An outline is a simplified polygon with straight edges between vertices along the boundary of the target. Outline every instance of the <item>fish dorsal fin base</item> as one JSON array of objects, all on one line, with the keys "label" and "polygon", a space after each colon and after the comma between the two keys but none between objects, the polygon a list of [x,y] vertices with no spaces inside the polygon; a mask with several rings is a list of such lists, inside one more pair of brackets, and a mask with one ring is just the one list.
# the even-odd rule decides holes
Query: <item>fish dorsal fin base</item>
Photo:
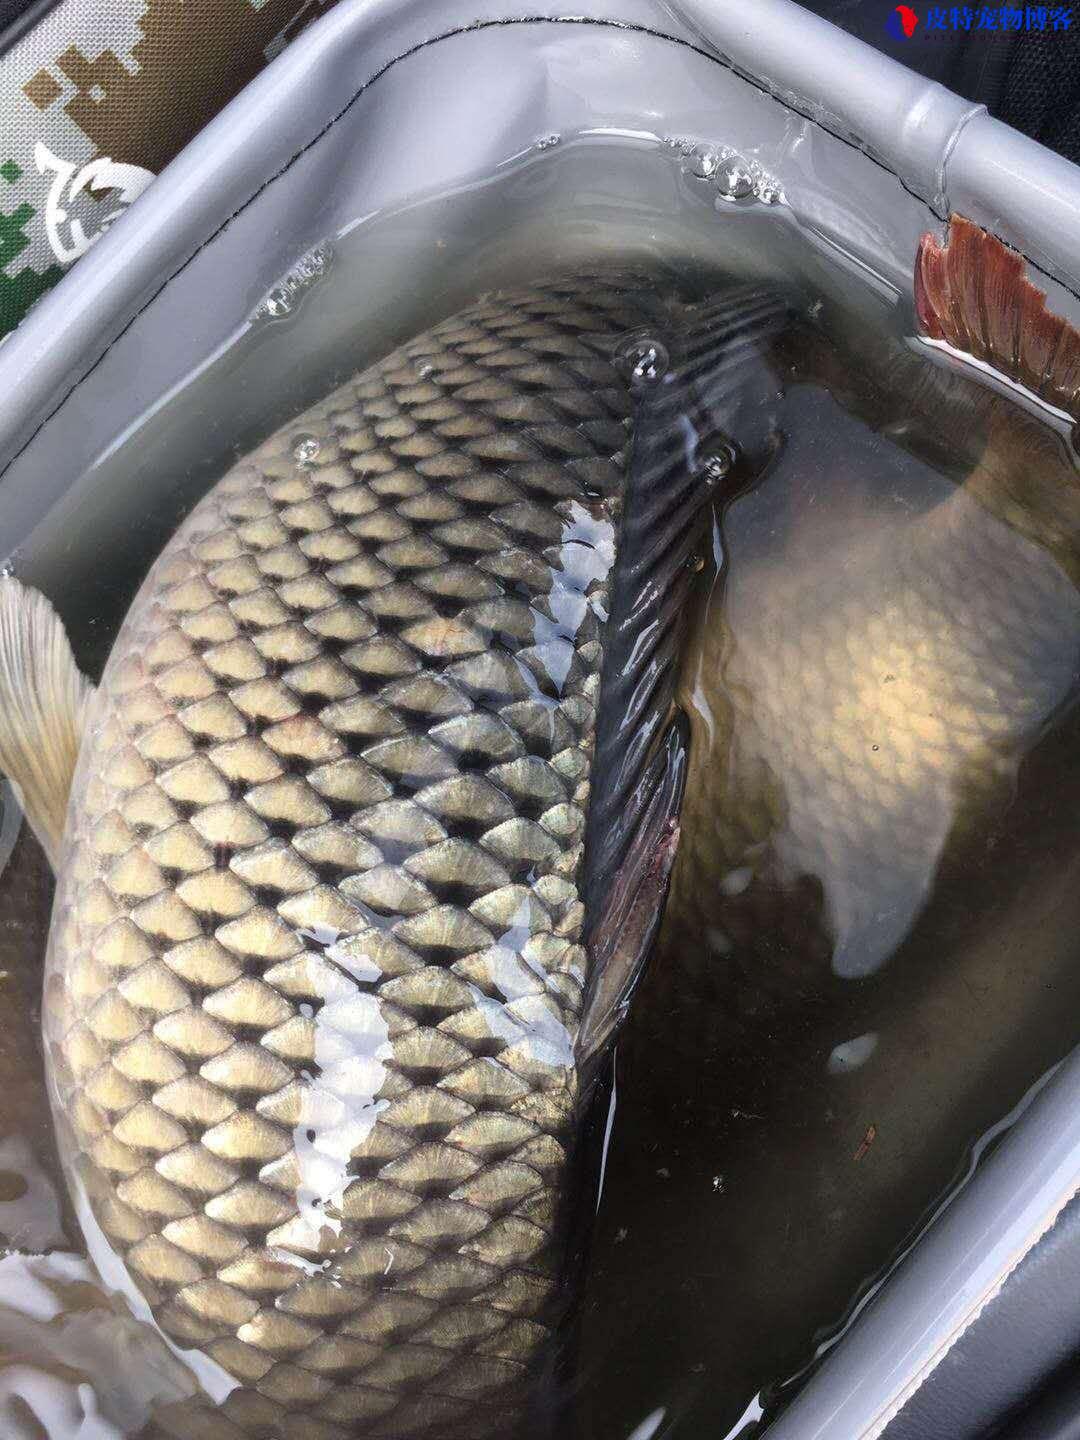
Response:
[{"label": "fish dorsal fin base", "polygon": [[93,688],[78,669],[61,620],[46,597],[10,576],[0,577],[0,769],[20,791],[26,816],[56,870],[74,771],[82,736],[85,713]]},{"label": "fish dorsal fin base", "polygon": [[626,1016],[633,993],[646,968],[660,925],[679,838],[678,819],[685,787],[690,727],[680,711],[671,721],[643,772],[630,805],[636,819],[624,856],[605,893],[603,903],[586,938],[592,955],[593,978],[586,993],[576,1050],[578,1064],[583,1073],[583,1090],[587,1092],[593,1068]]}]

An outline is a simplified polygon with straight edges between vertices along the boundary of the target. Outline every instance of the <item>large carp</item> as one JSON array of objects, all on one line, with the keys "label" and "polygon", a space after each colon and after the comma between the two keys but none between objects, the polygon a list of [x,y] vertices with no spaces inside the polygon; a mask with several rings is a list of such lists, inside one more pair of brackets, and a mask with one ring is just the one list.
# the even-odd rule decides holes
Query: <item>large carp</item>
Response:
[{"label": "large carp", "polygon": [[53,1104],[73,1188],[171,1338],[202,1350],[241,1385],[207,1432],[318,1437],[506,1434],[564,1313],[573,1149],[592,1076],[649,950],[675,849],[686,745],[673,703],[680,632],[705,500],[731,465],[743,410],[761,430],[758,347],[784,323],[785,305],[757,288],[689,304],[635,277],[585,276],[479,302],[342,386],[239,461],[195,508],[150,571],[123,624],[96,690],[81,678],[49,602],[11,579],[0,582],[0,755],[58,872],[43,1008]]}]

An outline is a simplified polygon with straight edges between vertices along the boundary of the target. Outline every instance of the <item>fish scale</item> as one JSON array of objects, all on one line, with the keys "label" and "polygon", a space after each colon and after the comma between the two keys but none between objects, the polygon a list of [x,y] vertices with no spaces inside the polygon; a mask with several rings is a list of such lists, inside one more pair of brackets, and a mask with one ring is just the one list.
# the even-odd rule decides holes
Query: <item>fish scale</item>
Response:
[{"label": "fish scale", "polygon": [[171,1338],[201,1348],[242,1383],[218,1413],[185,1404],[157,1418],[163,1434],[305,1434],[504,1433],[556,1319],[561,1197],[576,1091],[573,1049],[586,973],[579,878],[614,530],[628,457],[632,395],[614,357],[614,341],[657,313],[650,297],[588,278],[479,304],[346,384],[239,462],[196,508],[150,573],[122,629],[91,709],[74,786],[46,976],[46,1035],[59,1121],[95,1218]]}]

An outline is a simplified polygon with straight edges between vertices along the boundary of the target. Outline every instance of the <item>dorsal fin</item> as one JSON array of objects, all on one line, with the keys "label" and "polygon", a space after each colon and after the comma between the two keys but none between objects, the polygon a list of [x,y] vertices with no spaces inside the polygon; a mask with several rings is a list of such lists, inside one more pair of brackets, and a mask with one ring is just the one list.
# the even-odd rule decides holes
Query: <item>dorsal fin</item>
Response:
[{"label": "dorsal fin", "polygon": [[942,340],[982,361],[1074,418],[1080,418],[1080,332],[1067,320],[1048,309],[1046,294],[1026,277],[1024,256],[969,220],[953,214],[944,244],[928,233],[921,239],[915,264],[914,295],[918,324],[927,338]]},{"label": "dorsal fin", "polygon": [[671,368],[662,383],[639,395],[604,648],[601,691],[586,836],[586,907],[594,914],[600,910],[640,819],[635,804],[646,797],[639,784],[661,733],[670,720],[694,574],[693,556],[708,540],[708,521],[718,482],[709,460],[719,461],[722,478],[734,464],[755,475],[769,456],[778,384],[768,352],[792,321],[786,296],[753,283],[737,286],[702,304],[686,307],[667,337]]},{"label": "dorsal fin", "polygon": [[633,993],[645,970],[661,921],[679,839],[678,817],[685,787],[690,727],[684,716],[678,714],[670,723],[640,779],[630,805],[636,820],[622,859],[586,936],[592,958],[592,973],[584,1002],[576,1049],[577,1062],[582,1073],[582,1093],[588,1093],[597,1060],[625,1018]]},{"label": "dorsal fin", "polygon": [[770,356],[771,346],[791,323],[791,308],[786,296],[754,284],[737,286],[674,314],[666,340],[671,364],[661,381],[637,396],[633,444],[607,623],[585,848],[585,895],[591,968],[577,1044],[582,1094],[587,1095],[603,1053],[625,1016],[658,931],[679,836],[678,818],[686,777],[689,727],[676,706],[676,686],[695,570],[693,555],[707,542],[710,506],[720,482],[743,483],[771,458],[778,382]]},{"label": "dorsal fin", "polygon": [[70,790],[81,739],[87,703],[94,689],[77,668],[63,624],[46,597],[9,576],[0,577],[0,769],[20,791],[24,810],[55,871],[58,861]]}]

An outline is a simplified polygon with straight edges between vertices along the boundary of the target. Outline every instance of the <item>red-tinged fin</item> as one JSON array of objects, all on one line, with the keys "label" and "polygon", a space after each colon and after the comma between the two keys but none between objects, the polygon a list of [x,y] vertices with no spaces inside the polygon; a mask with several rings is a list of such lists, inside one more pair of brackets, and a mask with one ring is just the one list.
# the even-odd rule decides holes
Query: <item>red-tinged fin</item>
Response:
[{"label": "red-tinged fin", "polygon": [[914,299],[919,328],[929,339],[942,340],[986,363],[1006,377],[1020,383],[1052,405],[1080,419],[1080,332],[1067,320],[1048,309],[1046,294],[1027,278],[1023,256],[969,220],[953,214],[945,242],[940,244],[930,233],[923,236],[917,253],[914,278]]}]

